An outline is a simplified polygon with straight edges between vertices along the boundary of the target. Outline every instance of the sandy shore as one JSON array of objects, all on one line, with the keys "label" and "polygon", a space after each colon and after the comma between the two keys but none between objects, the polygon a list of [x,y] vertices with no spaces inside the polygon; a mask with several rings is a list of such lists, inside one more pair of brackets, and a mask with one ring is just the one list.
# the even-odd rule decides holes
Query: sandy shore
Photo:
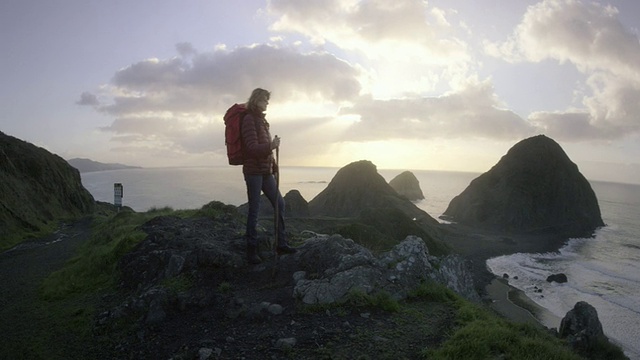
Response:
[{"label": "sandy shore", "polygon": [[561,319],[542,307],[526,296],[524,292],[509,285],[507,280],[492,274],[485,265],[487,260],[494,257],[519,253],[544,253],[557,251],[566,243],[566,239],[552,235],[513,235],[497,234],[453,224],[442,226],[444,238],[453,250],[471,261],[478,292],[484,297],[488,299],[490,307],[500,314],[513,321],[529,323],[551,328],[558,328]]},{"label": "sandy shore", "polygon": [[509,285],[507,281],[496,277],[491,283],[486,286],[486,295],[491,301],[489,305],[493,310],[505,317],[515,322],[528,323],[549,328],[559,328],[561,319],[539,305],[532,300],[522,291]]}]

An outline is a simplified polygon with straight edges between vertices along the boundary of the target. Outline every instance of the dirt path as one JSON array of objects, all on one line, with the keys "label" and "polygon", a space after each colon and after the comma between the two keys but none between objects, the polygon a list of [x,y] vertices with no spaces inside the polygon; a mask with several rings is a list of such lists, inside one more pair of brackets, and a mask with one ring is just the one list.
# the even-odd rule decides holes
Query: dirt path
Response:
[{"label": "dirt path", "polygon": [[8,356],[22,358],[39,358],[33,352],[34,342],[41,340],[36,338],[44,325],[43,315],[40,307],[42,302],[39,297],[39,288],[45,278],[53,272],[61,268],[68,259],[74,255],[77,248],[88,239],[90,232],[90,219],[86,218],[75,223],[62,225],[59,230],[48,236],[38,239],[28,241],[4,252],[0,253],[0,335],[0,359],[4,359]]}]

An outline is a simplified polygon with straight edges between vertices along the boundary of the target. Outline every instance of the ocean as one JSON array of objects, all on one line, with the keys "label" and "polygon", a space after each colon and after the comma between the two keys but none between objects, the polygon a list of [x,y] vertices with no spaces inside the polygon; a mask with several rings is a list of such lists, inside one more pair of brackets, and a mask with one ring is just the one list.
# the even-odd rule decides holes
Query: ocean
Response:
[{"label": "ocean", "polygon": [[[635,185],[590,181],[598,199],[605,227],[598,229],[594,238],[569,240],[559,252],[540,254],[527,254],[521,253],[489,259],[487,266],[496,275],[510,274],[509,283],[520,290],[547,311],[538,318],[546,327],[559,328],[561,318],[579,301],[586,301],[596,308],[606,335],[621,346],[632,360],[640,360],[640,252],[640,185]],[[238,206],[246,202],[245,186],[240,167],[224,166],[220,167],[153,168],[101,171],[81,174],[83,184],[98,201],[114,202],[114,183],[122,183],[124,189],[123,204],[139,211],[168,206],[174,209],[194,209],[214,200]],[[412,170],[419,182],[426,199],[415,204],[436,219],[444,212],[452,198],[462,192],[479,173]],[[281,167],[280,189],[283,194],[295,189],[309,202],[326,187],[339,168]],[[569,282],[562,284],[545,282],[548,275],[566,273]],[[381,170],[377,170],[388,182],[404,170]]]}]

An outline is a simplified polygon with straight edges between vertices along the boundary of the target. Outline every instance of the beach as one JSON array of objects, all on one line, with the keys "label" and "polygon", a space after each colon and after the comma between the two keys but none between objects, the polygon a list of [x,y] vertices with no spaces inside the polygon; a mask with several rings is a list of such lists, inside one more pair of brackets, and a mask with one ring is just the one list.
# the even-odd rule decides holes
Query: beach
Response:
[{"label": "beach", "polygon": [[451,247],[453,251],[462,255],[471,262],[473,275],[478,291],[491,308],[499,314],[515,322],[534,324],[543,327],[547,324],[554,323],[559,325],[561,319],[529,298],[523,291],[514,287],[509,284],[508,276],[501,276],[491,273],[486,264],[487,260],[499,256],[517,253],[544,253],[558,251],[567,241],[561,237],[552,235],[507,235],[493,233],[456,224],[443,225],[443,233],[445,241]]}]

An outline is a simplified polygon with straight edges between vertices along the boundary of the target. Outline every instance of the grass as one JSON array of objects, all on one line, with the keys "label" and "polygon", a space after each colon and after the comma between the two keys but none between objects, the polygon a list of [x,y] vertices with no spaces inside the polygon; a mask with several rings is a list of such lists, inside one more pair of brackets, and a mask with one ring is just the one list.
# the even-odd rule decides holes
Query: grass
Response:
[{"label": "grass", "polygon": [[218,202],[212,202],[196,210],[175,210],[169,207],[157,208],[152,208],[146,212],[136,212],[124,210],[116,213],[110,212],[104,212],[97,214],[94,218],[91,238],[79,250],[78,254],[70,260],[62,269],[51,274],[43,283],[42,292],[45,299],[61,299],[73,294],[84,294],[113,289],[118,279],[116,268],[118,260],[125,254],[129,252],[147,236],[139,227],[151,219],[159,216],[198,217],[215,217],[235,214],[235,207]]}]

